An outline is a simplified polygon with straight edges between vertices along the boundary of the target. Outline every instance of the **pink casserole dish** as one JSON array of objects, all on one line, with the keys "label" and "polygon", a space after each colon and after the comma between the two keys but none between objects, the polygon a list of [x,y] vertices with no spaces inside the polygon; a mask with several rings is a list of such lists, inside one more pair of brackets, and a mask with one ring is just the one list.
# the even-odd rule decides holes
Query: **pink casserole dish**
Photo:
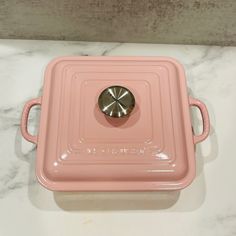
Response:
[{"label": "pink casserole dish", "polygon": [[[195,176],[195,160],[194,145],[204,140],[208,135],[210,126],[208,113],[206,107],[201,101],[188,96],[184,71],[182,66],[174,59],[163,57],[62,57],[54,60],[49,64],[46,70],[42,97],[30,100],[24,106],[21,123],[21,131],[24,138],[37,145],[37,153],[36,174],[40,183],[47,188],[54,191],[137,191],[170,190],[182,189],[191,183]],[[98,98],[102,91],[113,84],[128,88],[135,97],[135,107],[127,118],[114,118],[108,119],[106,115],[102,113],[98,106]],[[27,129],[28,116],[31,108],[36,105],[41,105],[39,132],[37,136],[30,135]],[[190,106],[196,106],[201,112],[203,124],[203,132],[199,135],[193,135],[190,113]]]}]

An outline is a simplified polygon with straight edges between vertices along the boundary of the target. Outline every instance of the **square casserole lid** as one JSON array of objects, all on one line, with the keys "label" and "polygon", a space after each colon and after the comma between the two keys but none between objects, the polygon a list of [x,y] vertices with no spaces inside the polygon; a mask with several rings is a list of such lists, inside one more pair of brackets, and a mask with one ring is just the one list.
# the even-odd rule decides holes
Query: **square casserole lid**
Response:
[{"label": "square casserole lid", "polygon": [[[162,57],[62,57],[52,61],[48,66],[45,73],[37,154],[37,176],[40,182],[48,189],[60,191],[123,191],[156,190],[171,190],[180,189],[188,185],[195,176],[195,166],[193,138],[190,119],[188,97],[184,71],[181,65],[173,59]],[[120,85],[128,88],[134,95],[136,102],[135,109],[128,118],[110,120],[99,110],[97,102],[98,97],[103,90],[111,85]]]}]

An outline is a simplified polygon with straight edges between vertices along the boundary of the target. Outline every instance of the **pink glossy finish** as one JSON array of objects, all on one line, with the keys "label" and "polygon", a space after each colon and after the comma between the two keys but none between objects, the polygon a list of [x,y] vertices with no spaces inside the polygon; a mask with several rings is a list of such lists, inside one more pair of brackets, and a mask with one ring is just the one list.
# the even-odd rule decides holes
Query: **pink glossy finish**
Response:
[{"label": "pink glossy finish", "polygon": [[[25,138],[34,143],[38,142],[37,153],[37,176],[41,184],[49,189],[59,191],[115,191],[172,190],[184,188],[193,180],[195,173],[194,144],[199,142],[206,138],[209,132],[209,118],[205,105],[198,100],[188,97],[187,92],[184,71],[181,65],[173,59],[157,57],[64,57],[53,60],[46,69],[42,100],[32,100],[25,106],[22,117],[22,133]],[[99,110],[97,102],[98,97],[105,88],[112,85],[119,85],[127,87],[134,95],[136,100],[136,106],[129,118],[118,119],[108,118]],[[27,131],[27,118],[31,107],[41,103],[41,110],[40,129],[38,137],[30,135]],[[196,136],[192,135],[189,106],[196,106],[200,109],[203,120],[203,134]]]}]

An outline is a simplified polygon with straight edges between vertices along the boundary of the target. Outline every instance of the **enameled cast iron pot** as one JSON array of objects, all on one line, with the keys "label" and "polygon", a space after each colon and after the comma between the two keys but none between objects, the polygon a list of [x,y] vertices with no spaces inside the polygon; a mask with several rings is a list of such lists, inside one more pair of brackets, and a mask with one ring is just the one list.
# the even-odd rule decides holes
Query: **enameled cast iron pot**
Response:
[{"label": "enameled cast iron pot", "polygon": [[[162,57],[62,57],[51,61],[46,70],[42,97],[30,100],[25,105],[22,116],[21,129],[24,138],[37,145],[37,155],[36,174],[40,183],[48,189],[56,191],[130,191],[173,190],[182,189],[192,182],[195,176],[195,166],[194,145],[204,140],[208,135],[210,126],[208,113],[206,107],[201,101],[188,96],[185,77],[183,67],[174,59]],[[38,136],[34,136],[28,133],[27,126],[28,116],[31,108],[36,105],[41,105],[41,113]],[[199,135],[193,135],[190,114],[190,106],[196,106],[201,112],[203,124],[203,132]],[[114,86],[118,89],[122,88],[122,92],[113,91]]]}]

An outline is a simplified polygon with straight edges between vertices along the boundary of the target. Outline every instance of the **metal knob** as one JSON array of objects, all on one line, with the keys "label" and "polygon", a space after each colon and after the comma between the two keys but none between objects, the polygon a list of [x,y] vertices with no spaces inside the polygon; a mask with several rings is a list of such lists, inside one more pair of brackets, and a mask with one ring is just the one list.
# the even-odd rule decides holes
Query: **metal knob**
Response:
[{"label": "metal knob", "polygon": [[112,117],[118,118],[123,117],[129,115],[132,111],[135,105],[135,99],[133,95],[130,90],[124,87],[120,86],[113,86],[106,88],[100,95],[98,99],[98,104],[101,111],[106,115]]}]

